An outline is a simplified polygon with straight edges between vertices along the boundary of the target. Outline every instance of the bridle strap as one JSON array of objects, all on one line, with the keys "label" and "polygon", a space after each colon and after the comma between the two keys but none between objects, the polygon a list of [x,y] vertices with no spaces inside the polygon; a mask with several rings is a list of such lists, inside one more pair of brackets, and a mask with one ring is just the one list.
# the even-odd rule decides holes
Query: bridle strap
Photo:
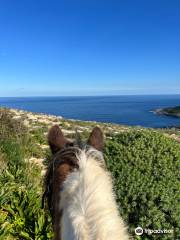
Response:
[{"label": "bridle strap", "polygon": [[[70,147],[65,147],[60,150],[54,154],[54,158],[52,162],[50,162],[49,166],[49,170],[52,169],[52,175],[52,179],[47,179],[49,180],[47,182],[46,189],[43,194],[42,196],[41,207],[43,210],[45,206],[45,199],[47,199],[50,192],[50,186],[53,181],[52,180],[53,178],[54,181],[54,168],[56,162],[57,164],[57,160],[56,156],[62,157],[64,155],[70,152],[79,151],[79,148],[75,146],[76,147],[72,147],[72,146]],[[58,159],[58,167],[59,165],[64,163],[64,160],[60,159]],[[49,172],[51,172],[50,170]]]}]

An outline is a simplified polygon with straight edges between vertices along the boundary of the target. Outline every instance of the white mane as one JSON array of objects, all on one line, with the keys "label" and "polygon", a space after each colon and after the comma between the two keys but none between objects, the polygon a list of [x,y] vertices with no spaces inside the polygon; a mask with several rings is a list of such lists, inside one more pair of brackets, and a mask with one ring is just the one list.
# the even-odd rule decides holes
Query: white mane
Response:
[{"label": "white mane", "polygon": [[112,188],[112,181],[110,175],[102,166],[103,157],[101,153],[92,148],[87,151],[83,150],[77,155],[79,163],[79,169],[69,174],[66,180],[63,184],[63,189],[61,193],[61,205],[60,207],[63,211],[61,222],[61,236],[62,240],[124,240],[129,239],[123,222],[119,215]]}]

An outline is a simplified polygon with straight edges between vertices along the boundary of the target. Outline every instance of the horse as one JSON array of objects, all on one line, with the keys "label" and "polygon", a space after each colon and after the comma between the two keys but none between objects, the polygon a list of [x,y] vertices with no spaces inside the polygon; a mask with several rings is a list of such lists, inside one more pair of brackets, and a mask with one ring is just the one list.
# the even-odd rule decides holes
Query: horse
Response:
[{"label": "horse", "polygon": [[113,189],[112,179],[110,174],[106,168],[103,156],[104,140],[103,133],[99,127],[95,127],[92,131],[86,144],[82,144],[82,141],[71,141],[66,138],[58,125],[53,125],[49,131],[48,136],[48,141],[52,155],[45,178],[45,191],[44,195],[47,199],[48,206],[51,213],[54,236],[54,240],[125,240],[129,239],[127,228],[124,223],[118,212],[118,208],[115,199],[115,195]]}]

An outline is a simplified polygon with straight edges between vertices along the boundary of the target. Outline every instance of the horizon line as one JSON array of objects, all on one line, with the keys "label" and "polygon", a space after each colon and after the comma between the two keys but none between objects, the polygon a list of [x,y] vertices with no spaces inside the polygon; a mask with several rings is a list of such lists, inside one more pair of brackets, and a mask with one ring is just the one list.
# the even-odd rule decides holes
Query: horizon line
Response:
[{"label": "horizon line", "polygon": [[1,97],[0,95],[0,98],[30,98],[28,97],[32,98],[39,97],[39,98],[42,97],[105,97],[126,96],[162,96],[169,95],[167,96],[172,95],[180,95],[180,93],[152,93],[150,94],[108,94],[100,95],[102,94],[98,95],[37,95],[31,96],[33,95],[25,96],[5,96]]}]

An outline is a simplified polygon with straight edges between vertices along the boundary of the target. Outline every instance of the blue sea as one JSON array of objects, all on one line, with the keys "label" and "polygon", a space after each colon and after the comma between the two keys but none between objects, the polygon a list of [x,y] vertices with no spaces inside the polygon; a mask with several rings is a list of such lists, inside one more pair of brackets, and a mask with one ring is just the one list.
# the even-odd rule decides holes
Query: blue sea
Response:
[{"label": "blue sea", "polygon": [[159,127],[180,126],[180,118],[176,118],[167,116],[162,116],[154,114],[152,111],[158,108],[161,108],[175,106],[180,106],[180,95],[138,95],[131,96],[115,96],[71,97],[25,97],[21,98],[17,97],[12,97],[0,98],[0,106],[2,106],[30,111],[35,112],[48,114],[52,114],[58,116],[62,116],[66,118],[84,120],[103,122],[115,123],[134,126],[155,127]]}]

